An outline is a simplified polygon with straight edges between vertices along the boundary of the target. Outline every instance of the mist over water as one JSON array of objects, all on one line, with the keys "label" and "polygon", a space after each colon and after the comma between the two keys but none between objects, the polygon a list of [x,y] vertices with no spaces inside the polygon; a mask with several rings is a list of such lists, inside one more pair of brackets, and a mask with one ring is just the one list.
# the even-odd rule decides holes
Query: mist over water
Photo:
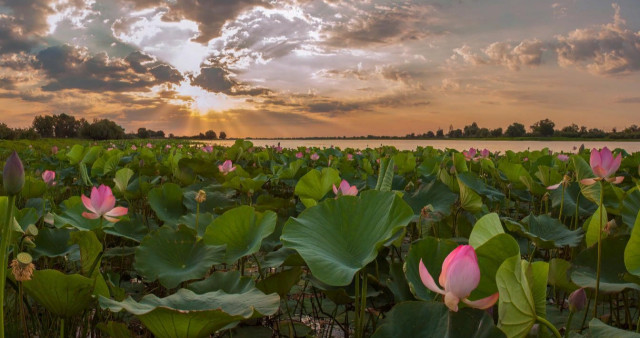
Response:
[{"label": "mist over water", "polygon": [[[482,149],[486,148],[493,152],[499,151],[503,153],[508,150],[516,151],[539,150],[546,148],[554,152],[572,153],[583,144],[586,149],[607,147],[611,149],[621,148],[630,153],[640,151],[640,142],[600,141],[585,141],[581,140],[569,141],[512,141],[490,140],[374,140],[370,139],[366,140],[292,140],[263,139],[259,140],[250,140],[256,146],[275,146],[279,144],[284,148],[312,147],[327,148],[331,147],[363,149],[368,148],[376,148],[382,146],[393,146],[400,150],[414,150],[419,146],[425,147],[431,146],[437,149],[443,149],[447,148],[459,150],[465,150],[472,147]],[[217,140],[206,143],[230,146],[236,140]]]}]

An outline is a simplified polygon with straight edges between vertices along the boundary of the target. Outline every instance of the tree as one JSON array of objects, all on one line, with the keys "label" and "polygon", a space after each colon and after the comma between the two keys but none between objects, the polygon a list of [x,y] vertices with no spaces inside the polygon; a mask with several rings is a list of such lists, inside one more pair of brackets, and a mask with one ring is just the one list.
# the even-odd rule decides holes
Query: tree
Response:
[{"label": "tree", "polygon": [[480,130],[480,129],[475,121],[470,125],[468,125],[464,127],[464,137],[477,137]]},{"label": "tree", "polygon": [[16,134],[13,129],[9,128],[5,123],[0,123],[0,139],[7,140],[11,140],[15,139],[16,135]]},{"label": "tree", "polygon": [[121,139],[125,137],[125,133],[124,129],[113,121],[106,119],[97,120],[97,119],[87,127],[83,129],[84,136],[96,140]]},{"label": "tree", "polygon": [[70,138],[78,136],[78,131],[80,126],[74,117],[63,113],[62,114],[53,116],[54,122],[54,127],[55,137],[60,138]]},{"label": "tree", "polygon": [[145,139],[150,137],[150,132],[145,128],[139,128],[137,132],[137,136],[140,138],[141,138]]},{"label": "tree", "polygon": [[438,129],[436,133],[436,137],[439,138],[444,138],[444,133],[443,129],[439,128]]},{"label": "tree", "polygon": [[490,133],[492,137],[501,137],[503,134],[503,129],[501,128],[498,128],[491,130]]},{"label": "tree", "polygon": [[35,117],[32,123],[32,127],[41,137],[45,137],[50,138],[54,137],[54,127],[55,129],[54,122],[55,122],[53,117],[48,115],[40,115]]},{"label": "tree", "polygon": [[222,140],[225,140],[227,137],[226,133],[223,131],[222,130],[219,134],[219,138]]},{"label": "tree", "polygon": [[553,136],[554,132],[555,123],[547,118],[543,120],[541,120],[530,126],[533,135],[547,137]]},{"label": "tree", "polygon": [[516,122],[515,122],[509,126],[504,134],[508,137],[521,137],[526,135],[526,130],[524,125]]},{"label": "tree", "polygon": [[212,130],[209,130],[205,132],[205,135],[206,139],[212,140],[217,138],[217,137],[216,133]]}]

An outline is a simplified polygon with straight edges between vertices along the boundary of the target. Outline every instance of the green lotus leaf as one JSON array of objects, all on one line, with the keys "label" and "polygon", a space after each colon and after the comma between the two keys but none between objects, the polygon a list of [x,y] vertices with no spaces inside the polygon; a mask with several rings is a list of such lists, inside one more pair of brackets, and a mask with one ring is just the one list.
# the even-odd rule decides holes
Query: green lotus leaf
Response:
[{"label": "green lotus leaf", "polygon": [[635,332],[623,330],[618,328],[612,327],[605,324],[597,318],[593,318],[589,323],[589,331],[592,337],[604,337],[627,338],[639,338],[640,334]]},{"label": "green lotus leaf", "polygon": [[389,241],[397,232],[402,230],[413,219],[413,210],[394,192],[374,191],[363,192],[360,197],[352,196],[344,196],[338,199],[329,199],[304,211],[296,218],[292,218],[285,224],[281,238],[284,246],[297,250],[308,265],[313,275],[324,283],[335,286],[343,286],[350,283],[355,273],[374,260],[379,249]]},{"label": "green lotus leaf", "polygon": [[[63,206],[62,207],[63,211],[61,215],[54,214],[54,224],[58,229],[67,226],[71,226],[80,230],[93,230],[100,229],[101,221],[100,219],[89,219],[82,216],[82,212],[89,212],[82,203],[81,198],[77,196],[73,196],[63,202]],[[106,221],[107,220],[102,220],[104,228],[105,227],[113,224]]]},{"label": "green lotus leaf", "polygon": [[403,196],[404,200],[412,207],[414,214],[419,215],[424,207],[428,205],[431,205],[433,212],[441,214],[443,216],[447,216],[451,214],[451,208],[457,199],[457,195],[449,190],[447,186],[439,181],[436,180],[422,185],[413,193],[408,193]]},{"label": "green lotus leaf", "polygon": [[88,278],[78,274],[65,275],[58,270],[35,270],[30,280],[22,282],[25,290],[30,296],[52,313],[59,316],[67,318],[77,315],[89,307],[94,300],[92,296],[94,292],[94,279]]},{"label": "green lotus leaf", "polygon": [[318,201],[322,199],[328,192],[332,190],[332,186],[340,184],[340,179],[339,172],[332,168],[325,168],[321,171],[313,169],[300,178],[295,188],[295,193],[306,207],[310,207],[316,205]]},{"label": "green lotus leaf", "polygon": [[[499,292],[499,318],[498,327],[509,337],[526,337],[529,332],[535,323],[539,314],[536,311],[542,306],[544,306],[544,297],[542,304],[538,304],[542,293],[546,294],[546,288],[547,276],[534,276],[532,272],[540,270],[532,268],[528,262],[521,260],[519,254],[504,261],[498,270],[496,276],[496,280]],[[534,288],[539,288],[543,283],[545,291],[534,291]]]},{"label": "green lotus leaf", "polygon": [[634,275],[640,276],[640,212],[638,212],[634,224],[629,241],[626,246],[624,253],[624,259],[625,265],[629,272]]},{"label": "green lotus leaf", "polygon": [[113,312],[118,312],[125,310],[134,315],[158,338],[193,338],[208,337],[213,333],[220,330],[233,327],[240,321],[252,318],[258,318],[276,313],[279,307],[280,299],[276,294],[266,295],[255,289],[241,294],[228,294],[221,290],[202,294],[198,294],[186,289],[180,289],[176,293],[164,298],[159,298],[152,294],[147,295],[138,302],[130,297],[121,302],[103,297],[99,298],[100,306]]},{"label": "green lotus leaf", "polygon": [[628,192],[624,200],[623,199],[622,218],[623,222],[627,227],[631,228],[635,226],[638,213],[640,210],[640,189],[634,188]]},{"label": "green lotus leaf", "polygon": [[183,193],[181,189],[177,184],[171,183],[165,183],[161,187],[152,189],[148,194],[149,205],[156,214],[159,219],[168,223],[175,224],[185,211],[183,205]]},{"label": "green lotus leaf", "polygon": [[491,213],[484,216],[479,219],[476,222],[471,233],[469,237],[469,245],[473,246],[474,248],[478,248],[493,237],[498,235],[504,233],[504,230],[501,223],[499,216],[495,213]]},{"label": "green lotus leaf", "polygon": [[44,228],[39,230],[38,235],[35,239],[34,242],[36,246],[32,250],[33,258],[37,259],[40,257],[54,257],[63,256],[75,250],[78,250],[78,246],[69,244],[70,233],[74,231],[70,229]]},{"label": "green lotus leaf", "polygon": [[259,250],[262,240],[271,234],[275,229],[277,219],[277,215],[272,211],[268,211],[264,213],[256,212],[253,207],[245,206],[240,206],[226,212],[222,215],[214,219],[207,228],[203,237],[203,241],[207,244],[217,246],[226,245],[226,254],[223,261],[228,264],[232,264],[242,257],[253,254]]},{"label": "green lotus leaf", "polygon": [[228,271],[224,272],[220,271],[216,271],[210,275],[210,276],[203,280],[195,282],[189,284],[188,289],[196,293],[201,294],[221,290],[228,294],[244,293],[256,288],[252,278],[248,276],[241,276],[240,271]]},{"label": "green lotus leaf", "polygon": [[173,288],[183,281],[202,278],[207,272],[211,266],[222,262],[225,250],[224,246],[208,246],[202,240],[198,240],[195,231],[184,226],[180,226],[177,230],[164,226],[148,234],[142,241],[136,251],[134,267],[140,274],[150,281],[158,280],[164,287]]},{"label": "green lotus leaf", "polygon": [[547,215],[542,215],[536,216],[532,214],[523,219],[523,223],[512,222],[509,224],[515,225],[509,229],[516,232],[532,241],[538,248],[548,249],[561,248],[565,246],[576,247],[581,244],[584,234],[583,229],[570,230],[563,224],[555,218],[552,218]]},{"label": "green lotus leaf", "polygon": [[598,239],[599,233],[602,232],[602,238],[607,237],[607,233],[602,231],[604,228],[608,220],[608,216],[607,214],[606,207],[601,208],[599,207],[596,211],[585,223],[583,227],[584,229],[586,226],[586,233],[585,237],[586,243],[588,247],[592,246],[597,243]]},{"label": "green lotus leaf", "polygon": [[[640,290],[640,285],[627,281],[624,277],[627,272],[625,265],[624,256],[625,248],[629,240],[629,236],[620,236],[616,237],[610,237],[602,239],[602,257],[600,281],[599,288],[601,292],[620,292],[626,289],[631,289]],[[596,281],[597,259],[597,244],[584,250],[577,255],[573,261],[570,272],[571,280],[580,287],[586,287],[595,289]]]},{"label": "green lotus leaf", "polygon": [[265,294],[276,293],[282,298],[286,297],[286,296],[294,285],[299,281],[302,274],[302,267],[292,267],[294,268],[287,269],[272,275],[262,280],[257,283],[256,287],[265,293]]},{"label": "green lotus leaf", "polygon": [[442,303],[415,301],[410,301],[397,304],[392,309],[372,336],[372,338],[421,337],[445,337],[456,338],[505,337],[504,333],[494,325],[493,320],[486,311],[468,308],[461,309],[457,312],[452,312]]}]

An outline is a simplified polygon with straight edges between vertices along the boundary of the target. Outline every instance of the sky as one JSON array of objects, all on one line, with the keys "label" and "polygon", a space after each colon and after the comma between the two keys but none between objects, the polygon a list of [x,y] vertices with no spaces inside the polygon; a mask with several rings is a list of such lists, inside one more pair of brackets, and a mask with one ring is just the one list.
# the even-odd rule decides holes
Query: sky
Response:
[{"label": "sky", "polygon": [[640,0],[605,1],[601,0],[365,0],[361,1],[327,0],[0,0],[0,121],[12,127],[28,127],[35,116],[66,113],[89,120],[107,118],[115,121],[131,133],[142,127],[182,136],[212,130],[234,137],[273,137],[395,135],[461,128],[474,122],[486,128],[506,127],[515,121],[529,126],[545,117],[555,121],[557,129],[574,123],[607,130],[640,124]]}]

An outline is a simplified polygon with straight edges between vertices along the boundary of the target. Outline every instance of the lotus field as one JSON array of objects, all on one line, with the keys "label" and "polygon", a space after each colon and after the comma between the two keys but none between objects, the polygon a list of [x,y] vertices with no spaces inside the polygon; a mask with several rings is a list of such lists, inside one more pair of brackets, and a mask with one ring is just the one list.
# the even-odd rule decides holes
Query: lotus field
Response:
[{"label": "lotus field", "polygon": [[225,147],[175,141],[128,141],[74,144],[66,140],[41,140],[28,143],[4,142],[0,149],[3,171],[0,210],[1,239],[0,302],[2,337],[536,337],[633,337],[640,328],[640,153],[631,154],[619,149],[581,149],[569,154],[538,151],[496,153],[489,150],[444,151],[427,147],[401,152],[392,147],[366,149],[254,147],[250,141],[237,140],[233,146]]}]

